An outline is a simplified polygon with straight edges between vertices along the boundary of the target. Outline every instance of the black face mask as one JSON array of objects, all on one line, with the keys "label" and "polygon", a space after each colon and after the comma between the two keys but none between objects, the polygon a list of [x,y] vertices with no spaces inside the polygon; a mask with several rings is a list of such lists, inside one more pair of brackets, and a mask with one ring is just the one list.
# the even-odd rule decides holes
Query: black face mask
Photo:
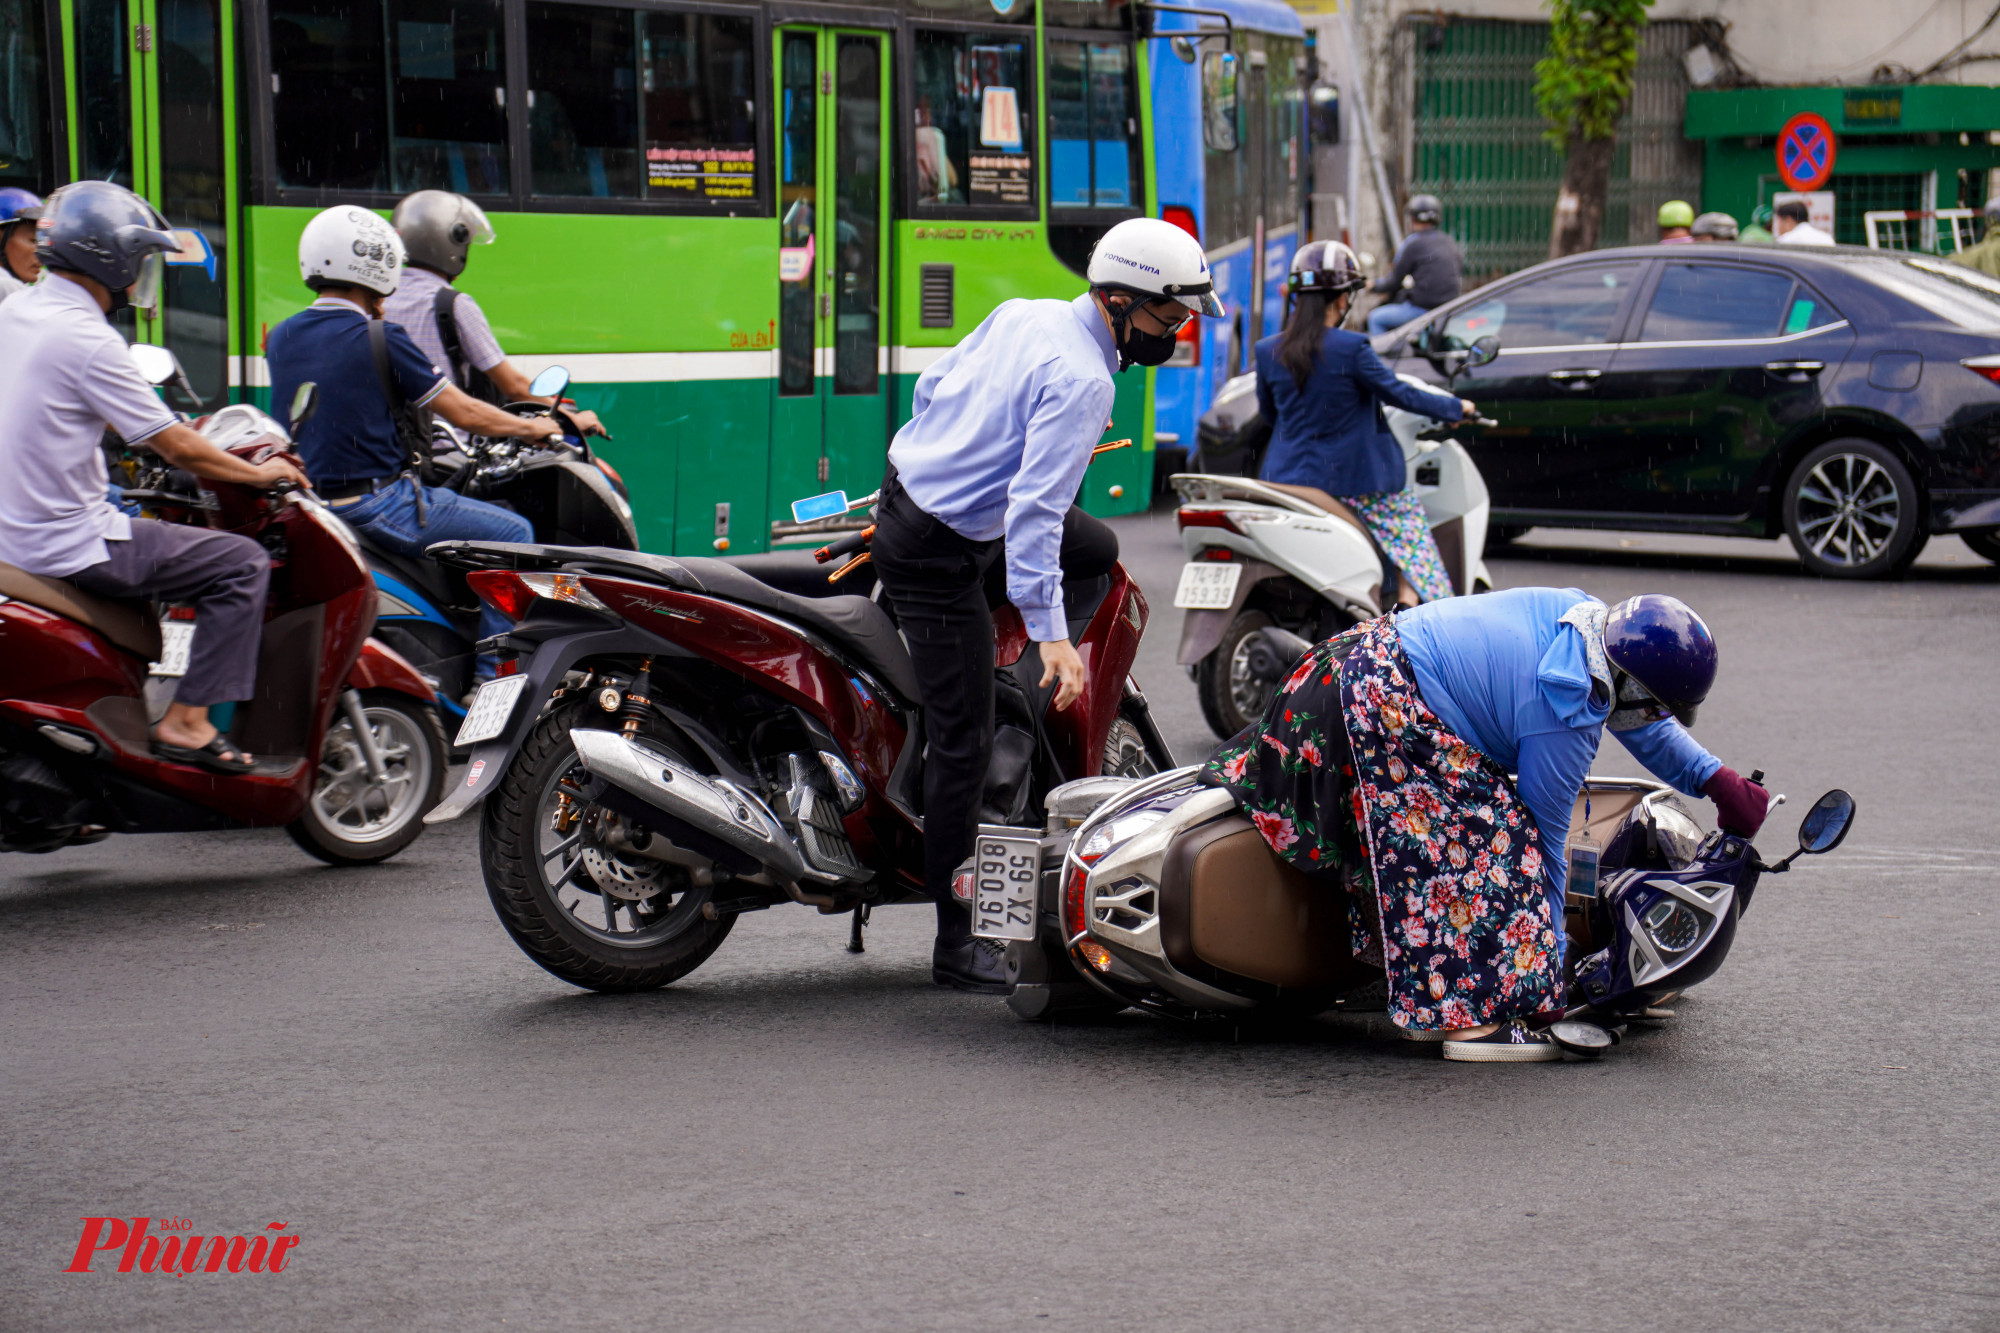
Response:
[{"label": "black face mask", "polygon": [[1178,332],[1159,334],[1144,331],[1130,324],[1132,309],[1128,309],[1114,318],[1114,332],[1117,338],[1120,357],[1120,372],[1133,365],[1155,367],[1165,364],[1174,352]]}]

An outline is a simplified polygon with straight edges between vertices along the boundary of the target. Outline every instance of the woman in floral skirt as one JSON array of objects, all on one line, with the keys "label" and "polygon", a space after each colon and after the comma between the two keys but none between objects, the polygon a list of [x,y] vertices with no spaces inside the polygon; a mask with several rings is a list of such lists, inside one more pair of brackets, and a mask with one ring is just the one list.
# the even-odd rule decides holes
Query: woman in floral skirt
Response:
[{"label": "woman in floral skirt", "polygon": [[1353,952],[1386,968],[1392,1021],[1412,1040],[1443,1040],[1445,1058],[1480,1062],[1554,1060],[1561,1054],[1535,1024],[1561,1012],[1565,1002],[1563,911],[1570,812],[1607,725],[1640,763],[1679,791],[1713,798],[1723,827],[1748,837],[1762,824],[1768,796],[1703,749],[1685,729],[1715,679],[1715,641],[1700,618],[1673,597],[1637,596],[1611,608],[1575,589],[1528,588],[1431,604],[1362,624],[1318,645],[1301,661],[1260,720],[1216,754],[1210,776],[1232,790],[1274,851],[1303,871],[1347,870]]},{"label": "woman in floral skirt", "polygon": [[1259,410],[1273,430],[1260,477],[1265,482],[1317,492],[1356,514],[1400,574],[1398,599],[1405,605],[1451,597],[1453,589],[1418,496],[1408,488],[1405,459],[1380,410],[1384,402],[1427,416],[1453,421],[1477,414],[1472,402],[1402,382],[1386,367],[1363,335],[1341,328],[1356,291],[1367,284],[1352,250],[1338,242],[1312,242],[1297,251],[1287,282],[1289,309],[1284,331],[1256,344]]}]

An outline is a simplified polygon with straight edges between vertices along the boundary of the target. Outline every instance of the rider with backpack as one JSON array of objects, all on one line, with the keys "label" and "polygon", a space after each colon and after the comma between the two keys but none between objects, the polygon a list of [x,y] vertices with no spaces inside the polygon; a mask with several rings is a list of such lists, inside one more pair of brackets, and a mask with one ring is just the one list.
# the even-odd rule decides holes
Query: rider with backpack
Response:
[{"label": "rider with backpack", "polygon": [[[529,393],[530,379],[507,360],[475,298],[452,285],[467,267],[470,245],[491,243],[496,235],[482,208],[465,197],[433,188],[406,195],[393,212],[391,222],[403,241],[407,263],[398,289],[383,301],[385,318],[402,326],[419,348],[466,394],[496,405],[543,400]],[[604,433],[594,412],[569,408],[564,412],[585,435]]]}]

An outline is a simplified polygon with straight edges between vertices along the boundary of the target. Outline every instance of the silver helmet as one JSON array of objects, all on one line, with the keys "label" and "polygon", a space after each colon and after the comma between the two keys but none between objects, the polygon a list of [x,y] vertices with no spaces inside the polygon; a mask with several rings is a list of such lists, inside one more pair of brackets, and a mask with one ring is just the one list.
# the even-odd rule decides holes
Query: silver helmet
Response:
[{"label": "silver helmet", "polygon": [[448,279],[456,279],[466,267],[470,244],[490,244],[496,236],[484,210],[464,196],[435,189],[420,191],[405,197],[396,207],[390,221],[404,243],[408,262],[437,272]]}]

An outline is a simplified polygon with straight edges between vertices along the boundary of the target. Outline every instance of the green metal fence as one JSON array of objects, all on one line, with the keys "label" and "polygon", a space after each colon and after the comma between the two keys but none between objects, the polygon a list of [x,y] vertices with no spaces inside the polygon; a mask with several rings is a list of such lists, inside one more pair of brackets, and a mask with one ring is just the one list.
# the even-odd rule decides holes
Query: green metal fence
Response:
[{"label": "green metal fence", "polygon": [[[1404,195],[1432,192],[1444,201],[1445,225],[1465,250],[1468,283],[1482,282],[1546,259],[1553,210],[1562,171],[1562,155],[1542,138],[1546,125],[1535,108],[1533,66],[1546,53],[1549,25],[1416,14],[1399,25],[1394,45],[1396,146]],[[1700,199],[1700,149],[1680,134],[1686,84],[1679,57],[1693,41],[1693,24],[1663,21],[1644,30],[1632,102],[1620,126],[1601,245],[1618,245],[1653,239],[1656,208],[1669,198]]]}]

